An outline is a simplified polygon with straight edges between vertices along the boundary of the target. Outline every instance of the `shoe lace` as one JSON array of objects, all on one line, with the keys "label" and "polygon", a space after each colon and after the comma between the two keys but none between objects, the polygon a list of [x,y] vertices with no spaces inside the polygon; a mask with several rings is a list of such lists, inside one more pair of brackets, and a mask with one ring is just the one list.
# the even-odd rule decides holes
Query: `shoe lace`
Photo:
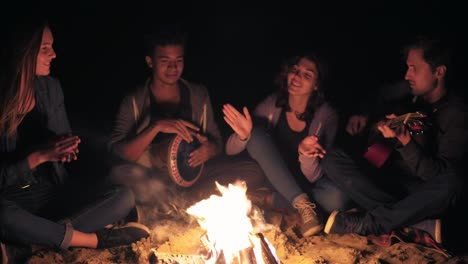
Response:
[{"label": "shoe lace", "polygon": [[314,209],[316,208],[316,205],[313,203],[309,201],[302,201],[304,202],[299,202],[295,204],[294,203],[294,208],[296,208],[299,212],[302,218],[304,223],[314,220],[316,218],[317,214]]}]

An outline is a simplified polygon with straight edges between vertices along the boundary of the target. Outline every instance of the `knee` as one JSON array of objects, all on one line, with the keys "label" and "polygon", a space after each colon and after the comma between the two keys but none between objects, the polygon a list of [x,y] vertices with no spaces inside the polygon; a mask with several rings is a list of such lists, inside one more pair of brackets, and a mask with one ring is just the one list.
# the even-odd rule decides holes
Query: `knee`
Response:
[{"label": "knee", "polygon": [[452,200],[456,200],[461,197],[461,196],[463,192],[463,184],[462,177],[461,177],[455,173],[448,173],[442,176],[444,180],[444,184],[441,185],[441,192],[445,198]]},{"label": "knee", "polygon": [[444,172],[446,173],[441,173],[432,178],[429,179],[423,186],[424,189],[432,191],[432,200],[437,203],[439,203],[441,208],[449,208],[453,206],[458,203],[462,196],[463,191],[463,187],[462,180],[456,173],[450,172]]},{"label": "knee", "polygon": [[334,210],[341,210],[343,211],[348,209],[348,200],[347,196],[340,192],[330,192],[328,195],[327,199],[322,199],[322,200],[319,204],[326,213],[330,213]]},{"label": "knee", "polygon": [[119,207],[121,210],[126,211],[124,210],[129,210],[135,206],[135,196],[133,192],[129,187],[125,186],[115,186],[114,193],[114,195],[118,201]]},{"label": "knee", "polygon": [[347,210],[348,205],[350,200],[346,194],[342,191],[336,187],[332,188],[331,186],[326,189],[312,191],[313,198],[326,213],[330,213],[334,210],[338,209],[339,210]]}]

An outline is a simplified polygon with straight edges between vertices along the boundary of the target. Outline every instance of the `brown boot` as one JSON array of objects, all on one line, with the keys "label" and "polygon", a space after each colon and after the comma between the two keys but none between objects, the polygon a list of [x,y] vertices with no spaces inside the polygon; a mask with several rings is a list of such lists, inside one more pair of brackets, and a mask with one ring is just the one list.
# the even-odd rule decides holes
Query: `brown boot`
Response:
[{"label": "brown boot", "polygon": [[304,237],[312,236],[318,233],[323,229],[323,225],[317,215],[315,210],[316,206],[315,204],[305,199],[298,200],[293,206],[298,210],[301,217],[303,223],[301,227],[301,232]]}]

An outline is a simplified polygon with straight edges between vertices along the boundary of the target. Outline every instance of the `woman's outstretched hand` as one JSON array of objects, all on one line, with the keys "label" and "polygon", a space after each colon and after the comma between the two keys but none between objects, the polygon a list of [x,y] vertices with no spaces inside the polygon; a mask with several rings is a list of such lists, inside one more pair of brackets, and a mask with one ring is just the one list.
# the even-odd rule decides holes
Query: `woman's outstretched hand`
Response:
[{"label": "woman's outstretched hand", "polygon": [[229,104],[224,104],[223,109],[224,119],[229,126],[231,127],[241,140],[247,140],[250,136],[252,129],[253,125],[252,120],[247,107],[243,107],[243,114],[238,111],[233,106]]}]

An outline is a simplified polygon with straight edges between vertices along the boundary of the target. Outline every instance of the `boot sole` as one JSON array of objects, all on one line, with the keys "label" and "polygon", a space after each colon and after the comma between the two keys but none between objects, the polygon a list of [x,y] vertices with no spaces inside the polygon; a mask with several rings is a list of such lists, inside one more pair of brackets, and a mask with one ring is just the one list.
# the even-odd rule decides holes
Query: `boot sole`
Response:
[{"label": "boot sole", "polygon": [[151,233],[149,228],[146,226],[142,224],[134,222],[130,222],[120,227],[116,227],[116,229],[118,229],[128,227],[134,227],[145,230],[149,235]]},{"label": "boot sole", "polygon": [[441,244],[442,242],[442,223],[440,218],[439,218],[435,220],[435,229],[434,234],[435,232],[435,238],[434,238],[437,243]]},{"label": "boot sole", "polygon": [[323,225],[319,225],[315,227],[310,229],[303,233],[302,234],[303,237],[307,237],[312,236],[317,234],[323,229]]},{"label": "boot sole", "polygon": [[331,229],[335,221],[336,216],[339,212],[338,210],[334,210],[330,215],[327,221],[325,226],[324,231],[326,234],[330,234]]}]

